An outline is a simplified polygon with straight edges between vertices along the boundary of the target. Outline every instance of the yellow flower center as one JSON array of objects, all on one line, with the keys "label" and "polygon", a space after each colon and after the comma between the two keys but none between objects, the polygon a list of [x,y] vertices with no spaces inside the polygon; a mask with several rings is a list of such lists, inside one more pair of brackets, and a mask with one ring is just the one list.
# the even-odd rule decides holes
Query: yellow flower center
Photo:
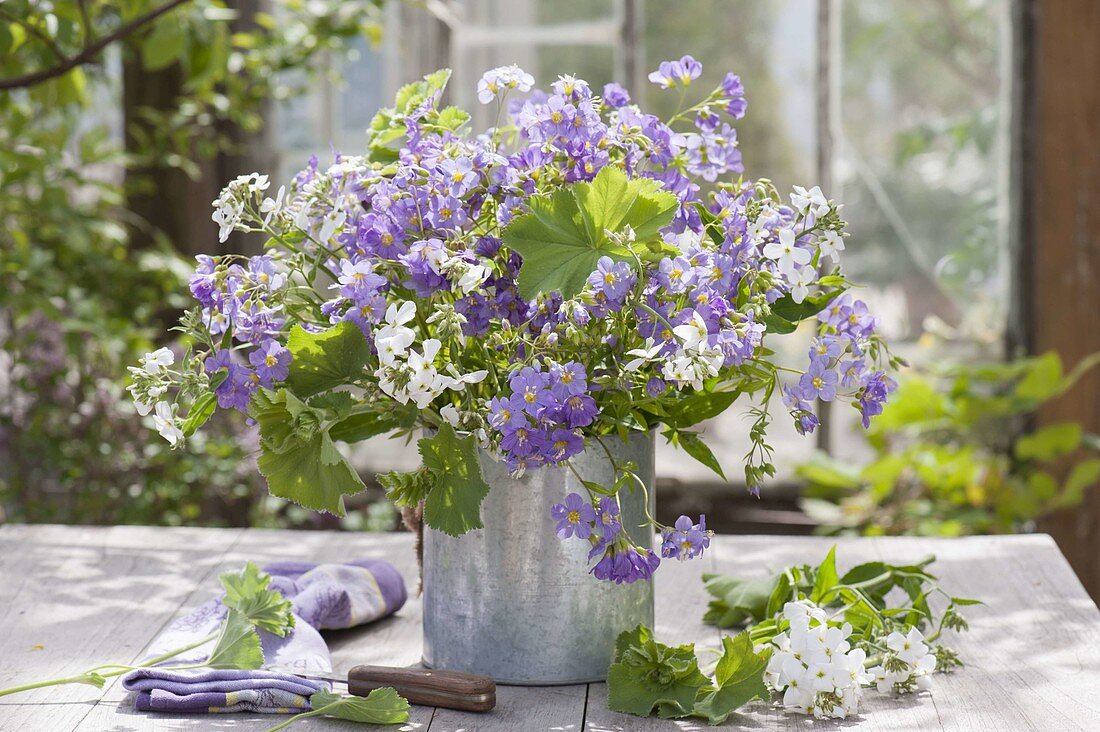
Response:
[{"label": "yellow flower center", "polygon": [[560,124],[563,120],[563,114],[559,111],[554,111],[551,115],[551,120],[556,124]]},{"label": "yellow flower center", "polygon": [[273,367],[277,365],[278,361],[277,357],[271,354],[267,354],[264,359],[264,362],[267,367]]},{"label": "yellow flower center", "polygon": [[824,383],[823,379],[820,377],[815,377],[812,379],[812,383],[815,389],[819,389],[819,390],[823,387]]}]

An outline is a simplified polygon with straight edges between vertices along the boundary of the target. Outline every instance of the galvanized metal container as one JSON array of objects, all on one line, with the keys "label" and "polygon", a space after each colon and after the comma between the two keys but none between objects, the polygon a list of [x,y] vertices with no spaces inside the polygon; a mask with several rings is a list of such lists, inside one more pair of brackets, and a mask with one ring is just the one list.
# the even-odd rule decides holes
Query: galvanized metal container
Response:
[{"label": "galvanized metal container", "polygon": [[[480,510],[484,527],[455,539],[425,526],[423,552],[424,589],[423,596],[424,665],[434,668],[487,674],[503,684],[548,685],[604,681],[618,633],[640,623],[653,624],[653,585],[651,580],[619,585],[595,579],[588,571],[589,542],[574,538],[558,540],[549,512],[571,492],[586,493],[575,476],[567,468],[540,468],[517,479],[510,476],[505,466],[482,454],[481,469],[491,489]],[[654,435],[636,432],[626,444],[615,436],[603,440],[619,461],[633,461],[648,489],[652,513],[654,496]],[[582,477],[608,485],[614,480],[610,460],[598,444],[572,459]],[[624,527],[637,527],[645,521],[643,493],[623,490],[620,496]],[[649,529],[630,532],[639,543],[648,542]]]}]

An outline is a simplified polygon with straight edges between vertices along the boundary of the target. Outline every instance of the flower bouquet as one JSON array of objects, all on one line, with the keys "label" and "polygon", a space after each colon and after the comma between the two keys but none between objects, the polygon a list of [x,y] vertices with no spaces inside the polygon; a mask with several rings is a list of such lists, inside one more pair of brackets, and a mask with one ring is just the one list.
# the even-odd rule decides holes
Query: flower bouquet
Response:
[{"label": "flower bouquet", "polygon": [[[852,299],[837,265],[846,235],[839,208],[817,188],[794,188],[787,201],[767,180],[745,180],[733,122],[747,111],[741,80],[730,73],[717,88],[664,121],[642,111],[616,83],[596,94],[584,80],[563,75],[542,93],[531,76],[514,65],[491,70],[478,82],[478,99],[497,109],[497,125],[472,132],[469,113],[440,101],[450,73],[443,69],[399,90],[394,106],[374,116],[363,155],[339,155],[329,168],[312,163],[275,194],[264,175],[240,176],[213,203],[223,241],[233,230],[265,234],[268,251],[259,257],[201,257],[189,288],[199,304],[180,320],[189,347],[180,360],[163,348],[132,369],[134,401],[173,445],[179,445],[219,408],[246,411],[258,426],[262,445],[258,463],[273,495],[342,516],[345,497],[365,487],[337,445],[385,434],[419,438],[420,469],[377,476],[398,506],[420,507],[428,529],[455,537],[482,527],[480,506],[492,487],[484,478],[486,459],[516,479],[551,469],[567,477],[569,487],[543,515],[546,533],[583,547],[593,577],[617,584],[649,579],[663,558],[688,559],[706,550],[710,534],[702,517],[660,526],[643,502],[643,519],[623,520],[622,502],[650,490],[638,459],[625,459],[619,446],[654,431],[721,475],[721,464],[693,427],[742,400],[752,402],[744,479],[754,493],[774,470],[766,435],[772,398],[780,397],[800,433],[817,427],[816,401],[849,400],[867,420],[879,412],[893,384],[886,371],[894,364],[864,303]],[[776,364],[764,340],[794,333],[803,320],[815,336],[802,368]],[[702,66],[689,56],[661,64],[649,80],[684,97]],[[578,467],[580,458],[594,453],[610,467],[599,479]],[[652,531],[662,533],[659,554],[652,547]]]}]

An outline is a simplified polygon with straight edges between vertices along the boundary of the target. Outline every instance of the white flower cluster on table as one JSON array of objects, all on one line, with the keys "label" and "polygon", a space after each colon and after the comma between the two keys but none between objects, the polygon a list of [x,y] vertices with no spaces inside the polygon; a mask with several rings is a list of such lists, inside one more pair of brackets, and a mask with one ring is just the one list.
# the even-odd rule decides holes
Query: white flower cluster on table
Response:
[{"label": "white flower cluster on table", "polygon": [[852,647],[849,638],[852,632],[852,625],[831,623],[825,611],[808,600],[787,603],[777,620],[789,623],[789,630],[778,634],[771,641],[773,651],[765,673],[765,681],[771,689],[782,694],[782,705],[788,711],[811,715],[817,718],[843,718],[856,712],[864,686],[874,683],[879,691],[903,693],[930,688],[930,677],[936,666],[936,661],[918,628],[910,628],[908,634],[893,632],[887,638],[888,652],[884,655],[882,664],[866,669],[867,654],[864,650]]}]

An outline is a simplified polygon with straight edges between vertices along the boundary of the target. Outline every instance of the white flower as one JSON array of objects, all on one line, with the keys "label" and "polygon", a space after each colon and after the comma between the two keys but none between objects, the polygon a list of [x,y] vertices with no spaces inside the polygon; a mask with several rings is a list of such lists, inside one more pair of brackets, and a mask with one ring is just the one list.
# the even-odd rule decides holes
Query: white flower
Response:
[{"label": "white flower", "polygon": [[285,193],[285,186],[280,186],[274,199],[269,197],[264,199],[261,204],[259,209],[260,213],[266,215],[263,221],[263,225],[266,229],[274,216],[280,213],[283,209],[283,204]]},{"label": "white flower", "polygon": [[337,229],[345,223],[347,216],[346,211],[340,210],[323,218],[319,234],[319,240],[322,244],[326,244],[332,237],[335,233]]},{"label": "white flower", "polygon": [[693,311],[691,322],[673,327],[673,332],[681,342],[682,349],[687,352],[700,350],[700,344],[705,344],[709,334],[707,325],[702,316],[697,311]]},{"label": "white flower", "polygon": [[365,259],[353,264],[350,260],[343,260],[341,264],[341,272],[338,278],[338,283],[330,286],[330,289],[339,289],[344,286],[349,286],[361,283],[367,275],[372,274],[373,270],[373,266],[370,260]]},{"label": "white flower", "polygon": [[763,250],[764,256],[776,261],[781,272],[789,276],[793,276],[796,270],[807,264],[811,258],[811,253],[807,250],[796,246],[796,239],[794,231],[790,229],[780,229],[779,234],[779,241],[767,244]]},{"label": "white flower", "polygon": [[810,211],[816,216],[820,216],[826,214],[829,209],[829,205],[828,201],[819,187],[815,186],[808,191],[804,188],[799,186],[793,186],[794,193],[790,194],[792,204],[799,213],[805,214]]},{"label": "white flower", "polygon": [[819,242],[819,246],[822,258],[829,257],[835,262],[840,258],[839,252],[845,249],[843,236],[834,230],[829,229],[824,232],[824,236]]},{"label": "white flower", "polygon": [[789,631],[779,634],[772,639],[773,652],[765,671],[765,682],[774,690],[783,693],[783,705],[787,710],[822,718],[843,718],[856,712],[862,685],[871,679],[864,669],[865,653],[861,650],[852,650],[847,639],[853,630],[849,624],[831,625],[824,610],[807,600],[786,603],[779,619],[789,622]]},{"label": "white flower", "polygon": [[486,72],[479,81],[477,85],[477,93],[479,101],[483,104],[488,104],[494,99],[512,89],[517,89],[522,92],[530,91],[534,83],[534,77],[516,65],[512,64],[508,66],[497,67]]},{"label": "white flower", "polygon": [[166,439],[175,448],[184,438],[184,434],[177,424],[172,406],[167,402],[161,401],[156,404],[153,418],[154,424],[160,435]]},{"label": "white flower", "polygon": [[811,267],[804,267],[795,273],[791,289],[791,296],[795,303],[801,303],[805,300],[809,293],[809,288],[817,279],[817,272]]},{"label": "white flower", "polygon": [[627,351],[626,355],[635,356],[635,358],[625,364],[625,370],[630,371],[635,371],[644,364],[651,361],[656,360],[665,345],[664,343],[656,344],[652,338],[647,338],[643,347]]},{"label": "white flower", "polygon": [[415,339],[415,331],[403,325],[409,322],[415,317],[416,309],[415,303],[411,301],[405,301],[399,306],[395,304],[390,304],[387,309],[384,323],[377,331],[375,335],[375,344],[378,351],[380,362],[385,365],[392,365],[397,358],[404,355]]},{"label": "white flower", "polygon": [[454,285],[457,292],[461,295],[467,294],[478,288],[488,277],[490,273],[489,268],[483,265],[477,264],[467,267]]},{"label": "white flower", "polygon": [[921,689],[926,690],[931,687],[931,676],[936,666],[936,661],[921,633],[916,627],[911,627],[906,635],[894,631],[887,637],[886,644],[890,652],[883,664],[869,669],[880,692],[885,693],[892,691],[899,693],[906,693]]},{"label": "white flower", "polygon": [[163,347],[152,352],[145,354],[141,359],[142,367],[146,373],[154,376],[159,374],[166,368],[174,363],[174,354],[167,347]]},{"label": "white flower", "polygon": [[[134,402],[135,408],[138,414],[143,417],[149,415],[153,408],[153,404],[146,401],[141,398],[137,384],[132,384],[128,387]],[[128,367],[132,370],[137,370],[133,367]]]},{"label": "white flower", "polygon": [[454,427],[459,426],[460,414],[456,407],[452,405],[445,405],[440,411],[440,415],[444,420],[446,422]]}]

